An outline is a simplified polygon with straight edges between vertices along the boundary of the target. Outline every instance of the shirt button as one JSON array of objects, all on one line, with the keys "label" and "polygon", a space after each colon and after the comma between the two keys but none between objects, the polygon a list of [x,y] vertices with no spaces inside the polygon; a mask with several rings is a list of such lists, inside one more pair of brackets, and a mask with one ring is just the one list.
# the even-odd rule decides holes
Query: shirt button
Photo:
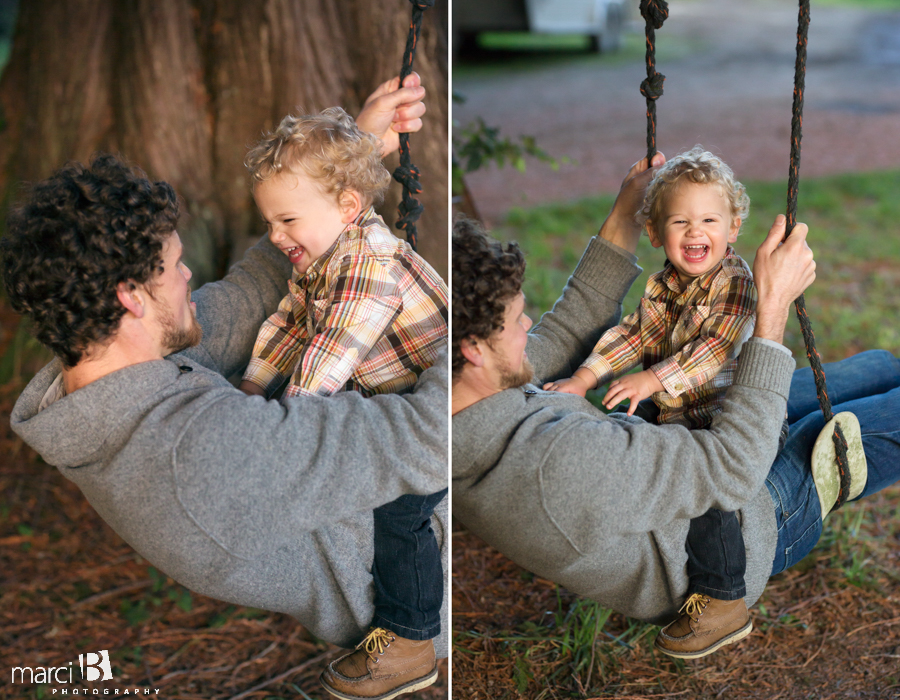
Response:
[{"label": "shirt button", "polygon": [[526,390],[523,392],[527,395],[533,395],[537,394],[537,391],[535,390]]},{"label": "shirt button", "polygon": [[674,389],[677,391],[682,391],[684,388],[682,384],[679,383],[674,385]]}]

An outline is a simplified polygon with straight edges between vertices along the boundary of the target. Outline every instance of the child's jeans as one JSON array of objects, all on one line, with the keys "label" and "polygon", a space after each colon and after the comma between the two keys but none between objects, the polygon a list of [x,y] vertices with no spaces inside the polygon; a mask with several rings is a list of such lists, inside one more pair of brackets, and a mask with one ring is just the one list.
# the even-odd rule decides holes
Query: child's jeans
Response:
[{"label": "child's jeans", "polygon": [[447,489],[427,496],[406,495],[374,510],[374,560],[372,570],[375,588],[375,616],[372,625],[387,629],[404,638],[419,641],[434,638],[440,633],[440,613],[443,596],[443,570],[440,553],[431,524],[431,517],[435,507],[447,494]]},{"label": "child's jeans", "polygon": [[[746,556],[741,528],[736,513],[710,509],[704,514],[691,520],[686,545],[688,559],[689,593],[700,593],[719,600],[733,601],[746,596],[744,576],[746,568]],[[658,422],[659,409],[650,399],[640,402],[634,414],[650,422]]]},{"label": "child's jeans", "polygon": [[736,600],[746,595],[744,580],[746,562],[744,542],[737,516],[734,512],[726,512],[711,508],[704,515],[691,519],[686,545],[688,559],[689,593],[700,593],[719,600]]}]

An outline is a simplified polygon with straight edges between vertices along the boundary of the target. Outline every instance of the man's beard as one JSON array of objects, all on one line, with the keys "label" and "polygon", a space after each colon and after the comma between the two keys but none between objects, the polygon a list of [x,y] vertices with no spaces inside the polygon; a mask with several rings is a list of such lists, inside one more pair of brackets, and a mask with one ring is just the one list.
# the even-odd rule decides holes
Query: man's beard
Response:
[{"label": "man's beard", "polygon": [[179,327],[175,321],[174,316],[169,308],[165,308],[161,314],[160,322],[163,330],[162,343],[167,355],[176,353],[199,344],[202,339],[202,328],[192,312],[190,327],[186,328]]},{"label": "man's beard", "polygon": [[534,368],[526,355],[519,370],[515,372],[511,371],[506,361],[500,369],[500,374],[499,381],[501,390],[520,387],[530,382],[534,379]]}]

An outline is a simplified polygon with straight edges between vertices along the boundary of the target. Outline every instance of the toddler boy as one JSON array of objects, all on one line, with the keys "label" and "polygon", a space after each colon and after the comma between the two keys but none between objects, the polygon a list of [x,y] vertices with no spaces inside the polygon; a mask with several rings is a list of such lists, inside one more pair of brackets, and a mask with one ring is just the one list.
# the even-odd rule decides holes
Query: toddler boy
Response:
[{"label": "toddler boy", "polygon": [[[268,230],[270,240],[289,257],[294,270],[280,308],[262,325],[240,388],[247,393],[269,397],[288,381],[284,396],[311,395],[327,396],[343,390],[355,390],[367,396],[411,389],[420,373],[432,365],[447,336],[447,289],[437,273],[404,242],[394,236],[374,210],[391,180],[381,161],[379,140],[361,131],[341,108],[332,108],[316,115],[290,116],[250,151],[245,162],[252,177],[254,198]],[[432,639],[439,634],[444,581],[439,550],[429,522],[434,508],[447,490],[427,496],[406,495],[374,511],[374,553],[375,613],[371,631],[355,651],[328,665],[320,680],[330,693],[340,698],[391,697],[429,686],[438,678]]]},{"label": "toddler boy", "polygon": [[[644,370],[612,381],[603,402],[607,409],[629,399],[628,413],[654,422],[679,424],[694,429],[707,427],[720,410],[724,394],[732,382],[741,345],[752,335],[757,295],[750,268],[731,248],[749,211],[749,198],[727,165],[699,145],[663,164],[648,187],[639,217],[644,219],[652,246],[665,248],[667,259],[664,269],[650,277],[638,309],[602,336],[593,351],[571,378],[545,384],[544,389],[581,395],[642,363]],[[737,515],[713,509],[691,521],[687,544],[690,593],[677,620],[661,631],[654,645],[664,653],[681,658],[698,658],[745,637],[753,630],[744,599],[745,550]]]}]

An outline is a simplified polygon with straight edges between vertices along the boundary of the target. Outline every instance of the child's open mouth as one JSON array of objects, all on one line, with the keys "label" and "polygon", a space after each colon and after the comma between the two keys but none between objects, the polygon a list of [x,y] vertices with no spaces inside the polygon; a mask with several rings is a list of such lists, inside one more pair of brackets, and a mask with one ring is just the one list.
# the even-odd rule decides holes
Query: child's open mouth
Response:
[{"label": "child's open mouth", "polygon": [[703,261],[706,257],[709,251],[709,246],[705,245],[691,245],[683,247],[683,254],[686,261],[694,263]]},{"label": "child's open mouth", "polygon": [[302,247],[296,246],[298,247],[294,247],[286,249],[285,252],[289,259],[292,264],[297,264],[300,260],[303,254],[304,250]]}]

